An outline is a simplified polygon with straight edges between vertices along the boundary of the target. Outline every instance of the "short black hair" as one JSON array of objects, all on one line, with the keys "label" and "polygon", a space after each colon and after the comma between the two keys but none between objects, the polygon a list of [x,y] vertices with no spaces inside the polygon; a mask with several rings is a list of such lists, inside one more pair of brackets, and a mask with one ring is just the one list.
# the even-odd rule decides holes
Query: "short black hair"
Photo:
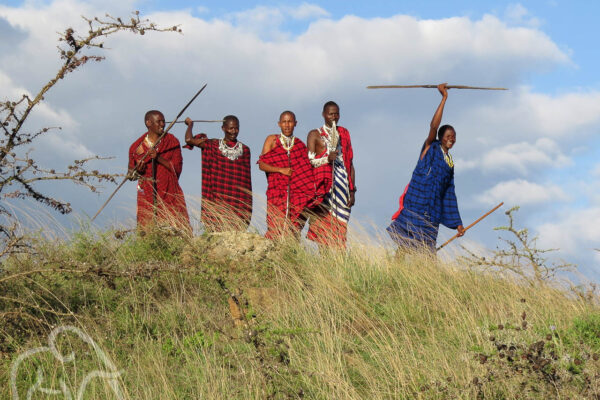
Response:
[{"label": "short black hair", "polygon": [[437,136],[438,140],[441,141],[445,133],[448,129],[450,129],[456,133],[456,130],[450,125],[443,125],[438,129]]},{"label": "short black hair", "polygon": [[223,118],[223,125],[221,126],[225,126],[225,124],[229,121],[234,121],[238,123],[239,126],[239,119],[234,115],[228,115],[224,117]]},{"label": "short black hair", "polygon": [[149,120],[150,116],[152,115],[161,114],[162,116],[162,112],[161,112],[157,110],[149,110],[151,111],[147,111],[144,118],[144,123]]},{"label": "short black hair", "polygon": [[339,111],[339,107],[338,104],[333,101],[329,101],[325,103],[323,107],[323,112],[325,112],[328,107],[333,106],[337,107]]},{"label": "short black hair", "polygon": [[288,110],[284,111],[280,114],[279,120],[281,120],[282,117],[286,114],[291,114],[289,115],[293,116],[295,122],[296,120],[295,112],[294,114],[292,111]]}]

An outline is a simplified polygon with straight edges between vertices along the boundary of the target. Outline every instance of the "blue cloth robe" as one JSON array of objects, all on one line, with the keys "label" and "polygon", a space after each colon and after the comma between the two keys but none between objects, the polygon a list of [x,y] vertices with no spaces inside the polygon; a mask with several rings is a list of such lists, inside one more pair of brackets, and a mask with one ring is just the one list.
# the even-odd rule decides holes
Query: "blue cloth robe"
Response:
[{"label": "blue cloth robe", "polygon": [[400,214],[390,225],[387,230],[392,238],[401,246],[410,246],[425,245],[434,251],[440,223],[451,229],[456,229],[462,222],[459,212],[455,193],[454,178],[454,169],[445,161],[440,142],[436,140],[431,145],[423,159],[419,159],[404,197],[403,208]]}]

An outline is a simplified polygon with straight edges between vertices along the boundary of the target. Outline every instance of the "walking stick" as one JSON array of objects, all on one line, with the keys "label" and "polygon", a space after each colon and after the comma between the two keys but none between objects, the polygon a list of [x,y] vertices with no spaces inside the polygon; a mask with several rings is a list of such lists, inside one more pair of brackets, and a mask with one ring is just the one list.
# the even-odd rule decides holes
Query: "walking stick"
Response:
[{"label": "walking stick", "polygon": [[[367,86],[367,89],[377,89],[398,88],[437,88],[437,85],[376,85],[374,86]],[[509,90],[506,88],[484,87],[480,87],[460,85],[447,85],[446,88],[449,89],[460,89],[483,90]]]},{"label": "walking stick", "polygon": [[[286,208],[285,220],[287,221],[289,215],[290,199],[291,180],[291,176],[289,176],[288,179],[287,193]],[[290,153],[291,149],[289,149],[288,151],[287,149],[288,161],[288,167],[291,168],[291,162]]]},{"label": "walking stick", "polygon": [[[468,226],[464,229],[463,233],[474,226],[475,225],[488,216],[504,204],[502,201],[501,203],[486,213]],[[458,234],[456,234],[435,250],[438,251],[444,247],[458,237]]]},{"label": "walking stick", "polygon": [[[193,97],[178,114],[174,121],[171,122],[158,139],[139,161],[139,162],[143,162],[151,151],[155,149],[158,145],[164,136],[166,135],[173,125],[178,119],[205,88],[207,85],[206,83]],[[92,223],[95,219],[101,212],[111,200],[124,184],[127,180],[133,177],[135,173],[135,167],[130,174],[129,171],[123,180],[109,197],[105,203],[101,207],[92,218]]]},{"label": "walking stick", "polygon": [[153,215],[155,219],[157,215],[157,180],[156,176],[157,172],[157,159],[155,158],[153,159],[152,160],[152,176],[153,182],[152,180],[153,198]]}]

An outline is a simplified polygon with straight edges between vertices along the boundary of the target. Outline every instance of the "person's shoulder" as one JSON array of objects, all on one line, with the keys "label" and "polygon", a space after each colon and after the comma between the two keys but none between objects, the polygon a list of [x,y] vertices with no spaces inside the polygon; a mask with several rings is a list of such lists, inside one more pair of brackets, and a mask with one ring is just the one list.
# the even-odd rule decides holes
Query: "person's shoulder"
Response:
[{"label": "person's shoulder", "polygon": [[296,137],[295,137],[295,144],[298,145],[305,147],[307,146],[305,144],[300,138]]},{"label": "person's shoulder", "polygon": [[267,136],[264,143],[275,144],[279,136],[279,134],[271,134]]},{"label": "person's shoulder", "polygon": [[342,126],[337,126],[338,130],[338,132],[343,133],[341,134],[345,134],[349,136],[350,135],[349,130]]},{"label": "person's shoulder", "polygon": [[130,145],[130,149],[137,148],[139,145],[144,139],[146,135],[146,132],[139,137]]},{"label": "person's shoulder", "polygon": [[244,151],[250,151],[250,148],[244,143],[240,141],[239,142],[241,145]]},{"label": "person's shoulder", "polygon": [[180,143],[176,136],[170,133],[167,133],[164,138],[165,139],[174,143],[177,143],[179,145]]},{"label": "person's shoulder", "polygon": [[307,136],[307,141],[318,139],[321,137],[321,133],[319,129],[314,129],[310,130]]}]

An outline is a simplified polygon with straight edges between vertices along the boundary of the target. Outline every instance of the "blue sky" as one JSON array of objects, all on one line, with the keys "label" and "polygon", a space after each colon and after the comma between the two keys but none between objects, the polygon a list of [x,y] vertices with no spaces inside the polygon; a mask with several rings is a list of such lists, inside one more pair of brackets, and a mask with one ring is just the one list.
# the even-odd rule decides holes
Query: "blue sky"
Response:
[{"label": "blue sky", "polygon": [[[600,37],[600,25],[597,18],[600,13],[600,2],[577,0],[573,1],[547,0],[519,2],[509,1],[475,1],[471,0],[447,1],[391,1],[371,0],[369,1],[333,1],[309,2],[320,6],[334,18],[346,15],[355,15],[365,18],[377,18],[400,14],[405,14],[424,19],[439,19],[454,16],[466,16],[479,19],[484,13],[505,17],[513,13],[511,23],[518,24],[525,22],[536,24],[561,47],[569,51],[572,61],[577,65],[577,69],[569,68],[549,71],[543,74],[530,76],[530,85],[552,91],[560,91],[566,88],[600,86],[600,78],[597,72],[600,68],[600,58],[597,51],[593,51],[596,45],[596,38]],[[176,1],[139,1],[140,8],[150,12],[177,9],[190,9],[197,16],[207,18],[217,18],[229,15],[236,10],[250,9],[259,6],[272,7],[297,6],[307,2],[255,1]],[[301,33],[311,21],[288,21],[283,29],[295,34]],[[521,6],[527,13],[522,16]]]},{"label": "blue sky", "polygon": [[[190,117],[215,119],[232,112],[241,118],[240,139],[249,145],[256,160],[265,136],[276,131],[276,119],[282,109],[294,109],[299,121],[296,133],[300,138],[322,123],[319,110],[324,102],[334,98],[341,106],[341,124],[350,130],[355,145],[358,194],[353,220],[384,229],[410,176],[439,96],[435,91],[366,91],[368,84],[450,83],[510,87],[510,92],[451,92],[443,120],[457,129],[458,139],[455,149],[457,194],[465,225],[499,202],[522,206],[517,221],[539,235],[542,247],[561,247],[559,256],[579,264],[588,276],[598,279],[600,228],[593,223],[600,219],[600,196],[595,192],[600,179],[599,151],[596,145],[600,123],[600,63],[596,46],[599,30],[600,3],[577,1],[490,2],[480,1],[258,2],[93,0],[0,1],[0,37],[11,39],[1,42],[0,81],[7,96],[37,89],[56,66],[56,32],[70,26],[79,27],[79,15],[126,15],[133,9],[166,26],[179,24],[185,34],[146,35],[142,38],[122,35],[109,41],[106,62],[89,66],[58,85],[31,124],[62,125],[62,132],[38,145],[39,158],[57,167],[86,154],[113,155],[115,159],[103,165],[108,169],[123,172],[128,145],[144,131],[140,116],[149,108],[158,108],[173,116],[202,83],[209,82],[208,88],[189,110]],[[133,219],[134,184],[125,187],[101,217],[100,226]],[[71,199],[79,216],[93,214],[113,188],[98,197],[73,188],[48,188]],[[180,181],[191,203],[199,197],[199,153],[184,151],[184,172]],[[506,222],[502,213],[496,213],[461,242],[474,247],[495,247],[497,234],[491,228]],[[258,203],[264,198],[265,178],[256,168],[252,175]],[[218,126],[196,126],[214,137],[220,136]],[[258,212],[253,222],[260,227],[265,215]],[[183,127],[171,131],[182,140]],[[453,233],[442,229],[441,239]]]}]

